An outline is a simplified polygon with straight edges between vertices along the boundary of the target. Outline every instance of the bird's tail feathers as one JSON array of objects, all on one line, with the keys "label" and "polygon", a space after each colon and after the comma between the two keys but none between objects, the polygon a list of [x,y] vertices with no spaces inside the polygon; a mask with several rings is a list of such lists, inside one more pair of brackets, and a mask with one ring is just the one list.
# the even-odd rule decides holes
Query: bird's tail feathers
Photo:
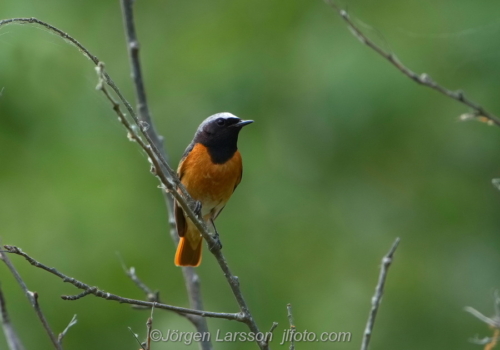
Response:
[{"label": "bird's tail feathers", "polygon": [[174,261],[176,266],[190,266],[195,267],[199,266],[201,262],[202,244],[202,238],[198,231],[191,233],[189,229],[187,233],[184,237],[181,237],[178,245]]}]

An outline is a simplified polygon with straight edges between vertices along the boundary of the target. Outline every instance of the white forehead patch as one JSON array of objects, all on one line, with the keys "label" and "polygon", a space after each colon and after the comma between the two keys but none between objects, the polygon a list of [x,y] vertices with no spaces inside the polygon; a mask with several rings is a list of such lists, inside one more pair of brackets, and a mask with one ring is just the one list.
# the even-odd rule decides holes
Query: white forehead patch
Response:
[{"label": "white forehead patch", "polygon": [[200,125],[197,131],[198,132],[199,132],[209,123],[215,120],[220,118],[227,119],[235,119],[239,120],[239,118],[232,114],[228,112],[221,112],[223,113],[218,113],[211,116],[205,119]]}]

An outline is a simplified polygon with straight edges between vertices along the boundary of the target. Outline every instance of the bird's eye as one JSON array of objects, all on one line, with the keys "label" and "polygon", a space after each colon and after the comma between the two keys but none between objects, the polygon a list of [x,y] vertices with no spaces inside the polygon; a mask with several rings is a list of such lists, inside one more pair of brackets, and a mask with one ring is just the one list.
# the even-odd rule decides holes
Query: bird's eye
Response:
[{"label": "bird's eye", "polygon": [[224,126],[225,124],[225,120],[222,118],[218,118],[216,121],[216,123],[220,126]]}]

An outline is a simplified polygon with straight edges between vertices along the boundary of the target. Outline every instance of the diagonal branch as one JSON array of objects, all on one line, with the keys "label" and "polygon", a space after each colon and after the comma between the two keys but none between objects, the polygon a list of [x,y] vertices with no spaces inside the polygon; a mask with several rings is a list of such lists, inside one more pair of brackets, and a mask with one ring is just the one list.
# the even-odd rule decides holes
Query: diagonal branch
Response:
[{"label": "diagonal branch", "polygon": [[[49,267],[39,262],[24,252],[18,247],[6,245],[4,247],[6,252],[22,256],[32,265],[48,272],[58,277],[64,281],[62,282],[67,282],[84,291],[76,296],[64,296],[60,297],[64,300],[76,300],[91,294],[97,297],[122,303],[149,307],[150,308],[154,306],[156,308],[172,311],[183,314],[192,314],[204,317],[220,318],[242,322],[246,321],[244,317],[241,313],[222,313],[197,310],[174,306],[160,303],[147,301],[137,300],[123,297],[110,293],[104,291],[96,287],[93,287],[85,283],[68,276],[58,271],[57,269]],[[3,253],[4,258],[7,256]]]},{"label": "diagonal branch", "polygon": [[413,71],[406,66],[392,53],[384,50],[365,35],[362,31],[351,19],[347,11],[343,9],[332,0],[323,0],[335,10],[346,23],[352,34],[362,43],[370,48],[389,62],[405,75],[417,83],[432,89],[471,108],[473,112],[461,116],[461,120],[473,119],[477,119],[481,121],[485,121],[489,124],[493,125],[500,126],[500,118],[486,110],[484,107],[466,97],[464,91],[453,91],[446,88],[436,82],[426,73],[418,74]]},{"label": "diagonal branch", "polygon": [[389,251],[384,257],[382,261],[379,278],[376,288],[374,296],[372,298],[372,305],[367,323],[365,329],[361,347],[361,350],[368,350],[375,321],[384,291],[384,288],[387,276],[388,270],[392,262],[394,254],[400,242],[399,236],[394,242]]},{"label": "diagonal branch", "polygon": [[[205,223],[194,213],[195,201],[191,198],[175,173],[161,154],[160,150],[153,142],[150,136],[147,132],[149,129],[149,124],[142,122],[137,117],[128,101],[125,99],[108,74],[104,71],[102,63],[76,40],[67,34],[51,25],[39,20],[35,18],[14,18],[12,19],[0,20],[0,27],[4,25],[15,23],[26,24],[34,23],[42,26],[78,47],[82,53],[94,63],[101,72],[104,82],[112,88],[126,108],[133,120],[138,126],[142,137],[138,134],[136,125],[131,125],[123,114],[123,120],[119,120],[127,127],[129,137],[138,143],[148,156],[150,161],[153,165],[153,174],[157,176],[162,185],[163,189],[171,194],[207,242],[211,252],[215,257],[221,269],[240,308],[239,318],[244,322],[253,333],[261,333],[250,311],[241,291],[238,277],[233,274],[230,269],[225,258],[215,240],[210,233]],[[255,340],[261,349],[269,349],[268,344],[263,340]],[[108,94],[114,110],[118,115],[119,105],[113,102]],[[200,311],[200,316],[206,316],[206,313]],[[143,136],[146,141],[140,142]],[[146,306],[152,306],[149,304],[142,304]]]},{"label": "diagonal branch", "polygon": [[29,291],[25,283],[18,272],[13,265],[8,257],[4,252],[0,250],[0,258],[6,265],[20,286],[26,296],[30,302],[45,330],[49,337],[53,345],[56,350],[63,350],[62,345],[58,341],[39,305],[38,300],[38,293]]},{"label": "diagonal branch", "polygon": [[17,334],[14,329],[12,324],[11,324],[9,315],[7,311],[6,302],[2,291],[0,287],[0,319],[4,333],[5,337],[9,350],[25,350]]}]

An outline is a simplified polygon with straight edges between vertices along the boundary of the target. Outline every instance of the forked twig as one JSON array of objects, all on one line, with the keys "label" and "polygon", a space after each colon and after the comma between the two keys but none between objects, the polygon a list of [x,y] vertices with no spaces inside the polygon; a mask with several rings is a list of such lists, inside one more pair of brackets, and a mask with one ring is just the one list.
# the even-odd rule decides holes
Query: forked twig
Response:
[{"label": "forked twig", "polygon": [[67,326],[58,336],[58,343],[62,345],[62,341],[63,339],[66,335],[70,328],[77,324],[77,315],[75,314]]}]

